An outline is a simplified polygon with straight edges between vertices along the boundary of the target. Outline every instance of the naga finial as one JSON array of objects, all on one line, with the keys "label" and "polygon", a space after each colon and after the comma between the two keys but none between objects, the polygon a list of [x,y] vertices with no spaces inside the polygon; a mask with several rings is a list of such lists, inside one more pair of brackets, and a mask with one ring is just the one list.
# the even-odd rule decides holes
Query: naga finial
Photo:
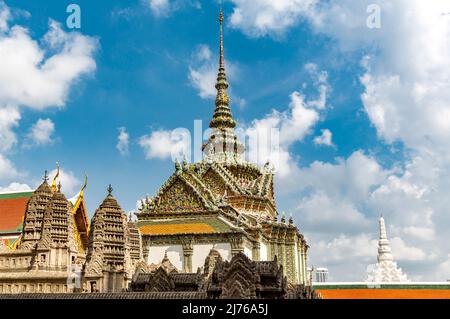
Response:
[{"label": "naga finial", "polygon": [[113,189],[111,184],[110,183],[107,189],[108,195],[111,196],[112,196]]}]

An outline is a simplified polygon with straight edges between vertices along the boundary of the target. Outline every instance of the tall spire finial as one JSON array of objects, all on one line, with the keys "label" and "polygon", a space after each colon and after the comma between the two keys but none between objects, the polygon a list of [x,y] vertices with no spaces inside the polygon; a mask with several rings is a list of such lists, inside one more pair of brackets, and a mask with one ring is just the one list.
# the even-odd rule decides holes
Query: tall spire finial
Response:
[{"label": "tall spire finial", "polygon": [[220,8],[219,16],[220,34],[220,61],[219,66],[220,68],[224,68],[224,64],[223,43],[223,32],[222,28],[223,22],[224,17],[223,19],[222,5]]},{"label": "tall spire finial", "polygon": [[48,172],[49,171],[45,170],[43,180],[45,183],[48,182]]},{"label": "tall spire finial", "polygon": [[222,9],[220,7],[219,16],[220,40],[220,51],[219,70],[215,87],[217,89],[217,93],[215,103],[215,110],[213,116],[213,118],[210,123],[210,128],[217,128],[221,129],[228,128],[234,128],[236,125],[236,123],[232,116],[231,111],[229,107],[229,98],[227,92],[228,84],[226,76],[225,67],[224,57],[223,38],[223,21],[224,19]]},{"label": "tall spire finial", "polygon": [[107,187],[108,195],[112,195],[113,189],[111,184],[109,184],[108,189]]}]

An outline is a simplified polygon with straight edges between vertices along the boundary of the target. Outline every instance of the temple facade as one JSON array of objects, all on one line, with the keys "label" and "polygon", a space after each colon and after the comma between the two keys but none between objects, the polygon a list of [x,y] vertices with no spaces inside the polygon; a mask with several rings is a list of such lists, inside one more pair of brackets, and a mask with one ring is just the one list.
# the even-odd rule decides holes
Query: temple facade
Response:
[{"label": "temple facade", "polygon": [[148,264],[157,263],[166,254],[178,271],[191,273],[202,267],[205,259],[213,247],[219,252],[224,260],[229,260],[241,252],[253,261],[273,261],[276,257],[290,283],[305,284],[307,280],[306,270],[308,245],[292,219],[287,220],[277,212],[274,191],[274,172],[270,163],[260,167],[243,159],[245,148],[234,132],[236,124],[230,108],[230,102],[227,91],[228,87],[225,69],[222,28],[223,17],[220,11],[220,57],[216,88],[215,110],[209,126],[212,130],[210,137],[202,147],[204,158],[201,162],[189,163],[185,160],[181,163],[175,161],[175,170],[153,198],[148,197],[142,201],[138,217],[137,225],[142,235],[143,257]]}]

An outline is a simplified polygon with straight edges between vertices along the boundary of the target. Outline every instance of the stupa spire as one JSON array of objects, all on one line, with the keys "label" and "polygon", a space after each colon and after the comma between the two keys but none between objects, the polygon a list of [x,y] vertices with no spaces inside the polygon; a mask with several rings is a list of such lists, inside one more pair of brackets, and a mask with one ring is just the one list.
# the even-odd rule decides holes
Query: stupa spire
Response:
[{"label": "stupa spire", "polygon": [[382,215],[379,220],[379,234],[378,249],[377,264],[373,268],[368,271],[368,282],[400,282],[407,281],[407,277],[397,265],[391,252],[389,241],[387,235],[385,221]]},{"label": "stupa spire", "polygon": [[219,17],[220,41],[220,50],[219,67],[217,79],[215,86],[217,93],[215,103],[215,110],[212,119],[210,123],[210,128],[216,128],[220,129],[229,128],[234,128],[236,125],[236,123],[232,116],[231,111],[229,107],[229,99],[227,91],[228,86],[226,75],[224,58],[223,37],[223,22],[224,18],[223,15],[222,8],[220,8]]}]

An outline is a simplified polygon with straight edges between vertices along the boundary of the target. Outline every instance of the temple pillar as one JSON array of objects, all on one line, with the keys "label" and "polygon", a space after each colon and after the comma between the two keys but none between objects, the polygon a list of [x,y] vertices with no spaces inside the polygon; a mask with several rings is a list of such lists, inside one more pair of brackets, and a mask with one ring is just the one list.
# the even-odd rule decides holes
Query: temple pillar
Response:
[{"label": "temple pillar", "polygon": [[303,266],[302,257],[302,243],[300,239],[297,239],[297,251],[298,269],[298,283],[301,284],[304,282]]},{"label": "temple pillar", "polygon": [[182,241],[183,255],[183,267],[184,267],[183,271],[186,273],[192,273],[192,265],[193,245],[193,239],[183,239]]},{"label": "temple pillar", "polygon": [[260,261],[260,242],[255,242],[253,243],[252,260],[255,261]]}]

